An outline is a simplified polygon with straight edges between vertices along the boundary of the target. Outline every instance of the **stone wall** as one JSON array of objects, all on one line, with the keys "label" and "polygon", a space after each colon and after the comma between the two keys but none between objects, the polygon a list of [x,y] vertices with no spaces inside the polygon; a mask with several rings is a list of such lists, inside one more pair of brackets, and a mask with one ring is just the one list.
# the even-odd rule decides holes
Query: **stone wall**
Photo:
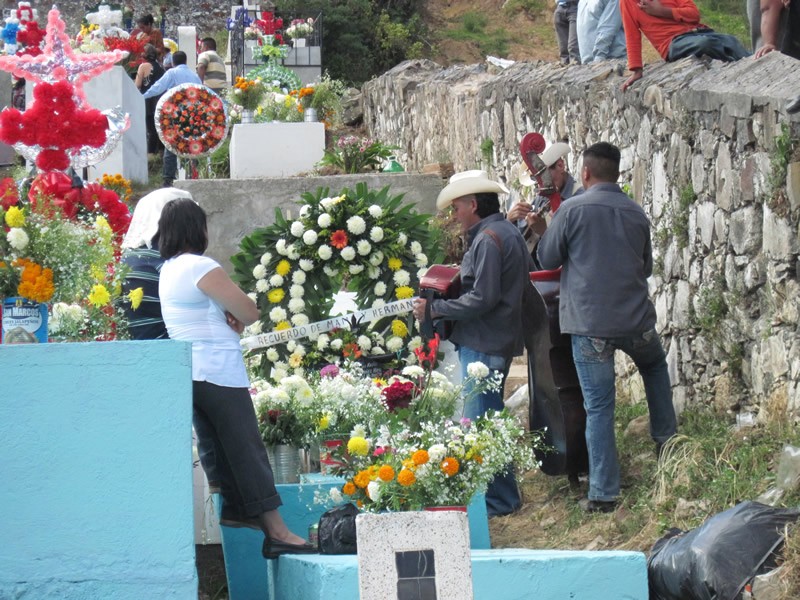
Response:
[{"label": "stone wall", "polygon": [[[482,65],[442,67],[428,61],[406,62],[364,86],[364,120],[371,135],[400,147],[399,160],[411,170],[432,162],[452,162],[458,172],[482,164],[480,146],[486,139],[493,141],[491,170],[520,194],[518,142],[526,132],[541,131],[549,141],[568,139],[574,150],[567,160],[572,173],[579,173],[580,151],[595,141],[609,141],[622,148],[622,181],[651,217],[657,267],[650,286],[658,313],[658,328],[664,337],[677,408],[696,402],[713,403],[725,411],[759,410],[759,417],[800,416],[800,240],[800,152],[788,160],[788,177],[774,166],[789,139],[800,139],[800,118],[784,113],[785,100],[800,92],[800,70],[794,60],[774,52],[758,61],[750,59],[727,65],[692,59],[646,67],[645,77],[626,93],[620,92],[624,64],[606,63],[569,68],[541,63],[517,63],[503,71]],[[639,377],[626,377],[638,398],[641,394]],[[618,370],[631,374],[631,365],[621,359]]]}]

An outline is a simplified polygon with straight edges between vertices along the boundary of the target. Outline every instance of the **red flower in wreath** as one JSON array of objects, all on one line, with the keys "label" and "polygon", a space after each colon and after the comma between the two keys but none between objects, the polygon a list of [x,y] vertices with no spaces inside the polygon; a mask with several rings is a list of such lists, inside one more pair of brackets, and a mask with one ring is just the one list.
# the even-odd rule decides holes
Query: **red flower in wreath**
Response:
[{"label": "red flower in wreath", "polygon": [[0,181],[0,206],[5,210],[18,204],[19,200],[19,196],[16,183],[13,178],[8,177]]},{"label": "red flower in wreath", "polygon": [[337,230],[332,233],[330,240],[332,246],[340,250],[347,246],[348,242],[348,236],[344,230]]},{"label": "red flower in wreath", "polygon": [[217,95],[207,88],[193,84],[183,84],[166,93],[158,103],[156,119],[160,137],[169,150],[180,156],[195,157],[210,153],[220,146],[227,136],[227,116],[225,107]]}]

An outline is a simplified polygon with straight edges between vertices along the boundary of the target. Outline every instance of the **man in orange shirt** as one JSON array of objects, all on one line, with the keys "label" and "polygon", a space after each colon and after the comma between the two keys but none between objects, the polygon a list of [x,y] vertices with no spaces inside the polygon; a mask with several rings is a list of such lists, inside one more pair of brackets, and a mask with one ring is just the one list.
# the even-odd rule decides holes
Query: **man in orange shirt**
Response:
[{"label": "man in orange shirt", "polygon": [[666,61],[673,61],[689,56],[707,56],[713,59],[728,61],[735,61],[750,55],[738,39],[731,35],[717,33],[700,22],[699,10],[692,0],[620,0],[622,18],[625,34],[628,59],[628,67],[633,73],[622,86],[623,91],[642,77],[641,35],[645,36]]}]

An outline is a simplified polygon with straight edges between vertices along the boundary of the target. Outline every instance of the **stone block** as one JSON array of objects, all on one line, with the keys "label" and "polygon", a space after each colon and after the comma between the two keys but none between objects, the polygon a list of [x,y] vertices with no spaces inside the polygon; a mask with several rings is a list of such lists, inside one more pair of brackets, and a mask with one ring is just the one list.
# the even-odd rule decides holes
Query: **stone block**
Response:
[{"label": "stone block", "polygon": [[324,124],[317,122],[301,123],[272,123],[240,124],[234,125],[230,146],[230,166],[232,179],[248,179],[268,177],[282,177],[295,175],[312,170],[324,154],[325,142],[325,131]]},{"label": "stone block", "polygon": [[792,256],[798,253],[800,245],[796,230],[788,220],[775,214],[767,205],[764,206],[763,227],[763,249],[767,256],[777,260],[790,260]]},{"label": "stone block", "polygon": [[787,198],[789,202],[792,212],[800,208],[800,162],[793,162],[788,165],[787,171],[786,188]]},{"label": "stone block", "polygon": [[755,251],[761,246],[762,232],[762,218],[758,213],[758,209],[753,206],[747,206],[732,213],[730,220],[730,225],[728,241],[731,247],[736,253],[741,255],[750,253]]},{"label": "stone block", "polygon": [[690,289],[688,282],[682,281],[678,281],[676,285],[675,294],[673,301],[672,320],[674,327],[683,329],[689,327],[690,306],[691,302]]},{"label": "stone block", "polygon": [[700,233],[700,240],[705,247],[709,249],[713,246],[714,235],[716,204],[709,202],[703,202],[697,206],[697,227]]}]

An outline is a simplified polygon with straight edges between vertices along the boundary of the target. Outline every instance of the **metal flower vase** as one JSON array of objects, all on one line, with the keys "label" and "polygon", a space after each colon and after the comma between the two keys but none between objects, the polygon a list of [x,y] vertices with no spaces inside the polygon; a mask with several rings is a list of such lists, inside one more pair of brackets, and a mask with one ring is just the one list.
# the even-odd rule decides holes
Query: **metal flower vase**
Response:
[{"label": "metal flower vase", "polygon": [[241,113],[241,124],[250,124],[254,122],[254,111],[247,109],[243,109]]},{"label": "metal flower vase", "polygon": [[299,476],[302,471],[302,463],[300,451],[297,447],[281,444],[272,446],[268,446],[267,451],[270,464],[272,468],[275,484],[290,484],[299,482]]}]

